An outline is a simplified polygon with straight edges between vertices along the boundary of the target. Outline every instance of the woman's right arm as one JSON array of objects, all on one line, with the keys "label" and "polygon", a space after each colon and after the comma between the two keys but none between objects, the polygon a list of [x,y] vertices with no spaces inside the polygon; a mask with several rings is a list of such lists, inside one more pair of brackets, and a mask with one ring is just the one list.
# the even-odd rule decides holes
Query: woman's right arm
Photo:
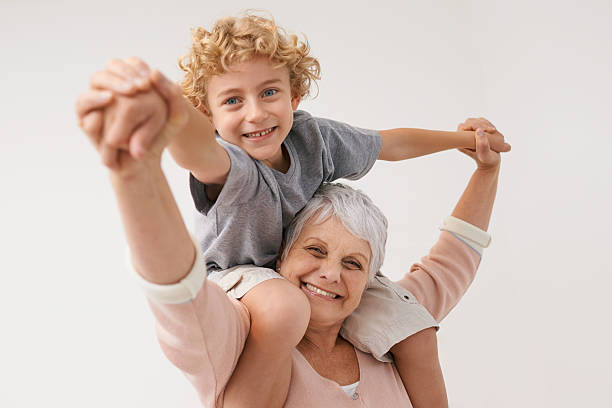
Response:
[{"label": "woman's right arm", "polygon": [[[445,317],[461,298],[473,280],[480,261],[480,248],[472,242],[478,240],[468,235],[480,232],[482,236],[488,227],[496,194],[500,165],[500,155],[490,150],[485,134],[477,133],[476,152],[463,151],[476,161],[477,168],[452,213],[456,225],[460,227],[448,228],[452,232],[442,231],[440,238],[427,255],[420,262],[413,265],[410,270],[398,283],[414,294],[417,299],[438,321]],[[457,231],[462,228],[467,232]]]},{"label": "woman's right arm", "polygon": [[[99,118],[99,104],[85,96],[80,98],[77,107],[83,128],[102,157],[116,157],[104,162],[109,164],[111,182],[114,190],[130,251],[131,263],[148,297],[157,322],[157,333],[163,350],[171,362],[184,372],[196,389],[205,406],[212,406],[220,398],[240,355],[249,330],[248,312],[239,302],[230,300],[218,286],[207,282],[205,264],[199,251],[189,235],[161,167],[161,154],[169,139],[182,128],[186,119],[179,103],[180,93],[173,92],[168,104],[166,124],[144,156],[138,160],[134,159],[127,150],[116,149],[106,143],[98,128],[90,124],[100,125],[100,119],[107,121],[125,114],[122,97],[117,97],[113,104],[106,108],[103,117]],[[98,119],[87,119],[90,110]]]}]

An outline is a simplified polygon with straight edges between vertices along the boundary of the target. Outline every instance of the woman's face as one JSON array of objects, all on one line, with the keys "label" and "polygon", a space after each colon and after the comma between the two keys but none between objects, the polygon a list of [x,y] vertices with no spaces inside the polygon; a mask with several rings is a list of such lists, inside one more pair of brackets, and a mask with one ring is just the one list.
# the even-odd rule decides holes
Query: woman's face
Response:
[{"label": "woman's face", "polygon": [[311,307],[311,321],[326,324],[334,324],[342,322],[358,305],[368,281],[371,250],[367,241],[356,237],[346,229],[336,217],[331,217],[319,224],[307,223],[285,258],[280,264],[280,273],[304,292],[309,300]]}]

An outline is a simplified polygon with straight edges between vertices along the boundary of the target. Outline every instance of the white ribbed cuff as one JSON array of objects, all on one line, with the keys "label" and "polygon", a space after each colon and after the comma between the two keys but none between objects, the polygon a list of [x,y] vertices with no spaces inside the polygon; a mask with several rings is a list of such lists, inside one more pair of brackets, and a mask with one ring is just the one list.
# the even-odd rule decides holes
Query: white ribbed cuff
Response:
[{"label": "white ribbed cuff", "polygon": [[482,254],[484,248],[488,247],[491,241],[491,235],[487,232],[467,222],[453,216],[449,216],[444,219],[442,224],[440,227],[441,230],[451,232],[463,240],[480,254]]},{"label": "white ribbed cuff", "polygon": [[188,275],[179,282],[175,284],[163,285],[149,282],[136,271],[132,263],[130,254],[128,249],[128,267],[133,277],[141,288],[147,298],[158,303],[167,304],[177,304],[186,303],[194,299],[201,288],[207,276],[203,254],[196,242],[194,240],[194,244],[196,251],[196,258],[192,267]]}]

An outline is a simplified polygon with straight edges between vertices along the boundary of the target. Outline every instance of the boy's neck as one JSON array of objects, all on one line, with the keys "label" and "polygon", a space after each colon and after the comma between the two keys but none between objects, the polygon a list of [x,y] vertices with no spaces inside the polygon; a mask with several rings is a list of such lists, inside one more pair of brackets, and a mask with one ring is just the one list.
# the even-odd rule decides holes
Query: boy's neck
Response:
[{"label": "boy's neck", "polygon": [[267,160],[262,160],[267,166],[276,170],[282,173],[286,173],[289,169],[291,164],[291,159],[287,149],[283,143],[281,146],[281,153],[278,158],[271,158]]}]

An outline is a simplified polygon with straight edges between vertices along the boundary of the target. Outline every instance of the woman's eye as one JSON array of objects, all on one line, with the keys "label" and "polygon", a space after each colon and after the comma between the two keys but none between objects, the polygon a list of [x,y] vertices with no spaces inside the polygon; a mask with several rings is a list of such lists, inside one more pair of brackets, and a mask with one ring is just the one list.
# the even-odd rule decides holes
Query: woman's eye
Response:
[{"label": "woman's eye", "polygon": [[356,261],[346,261],[346,263],[350,265],[353,268],[358,269],[362,269],[362,267],[360,263]]},{"label": "woman's eye", "polygon": [[234,97],[227,99],[225,102],[226,105],[234,105],[238,103],[238,98]]},{"label": "woman's eye", "polygon": [[275,95],[278,91],[275,89],[268,89],[263,92],[263,95],[267,97]]},{"label": "woman's eye", "polygon": [[317,247],[309,247],[308,250],[317,254],[318,255],[324,255],[324,251],[321,248]]}]

